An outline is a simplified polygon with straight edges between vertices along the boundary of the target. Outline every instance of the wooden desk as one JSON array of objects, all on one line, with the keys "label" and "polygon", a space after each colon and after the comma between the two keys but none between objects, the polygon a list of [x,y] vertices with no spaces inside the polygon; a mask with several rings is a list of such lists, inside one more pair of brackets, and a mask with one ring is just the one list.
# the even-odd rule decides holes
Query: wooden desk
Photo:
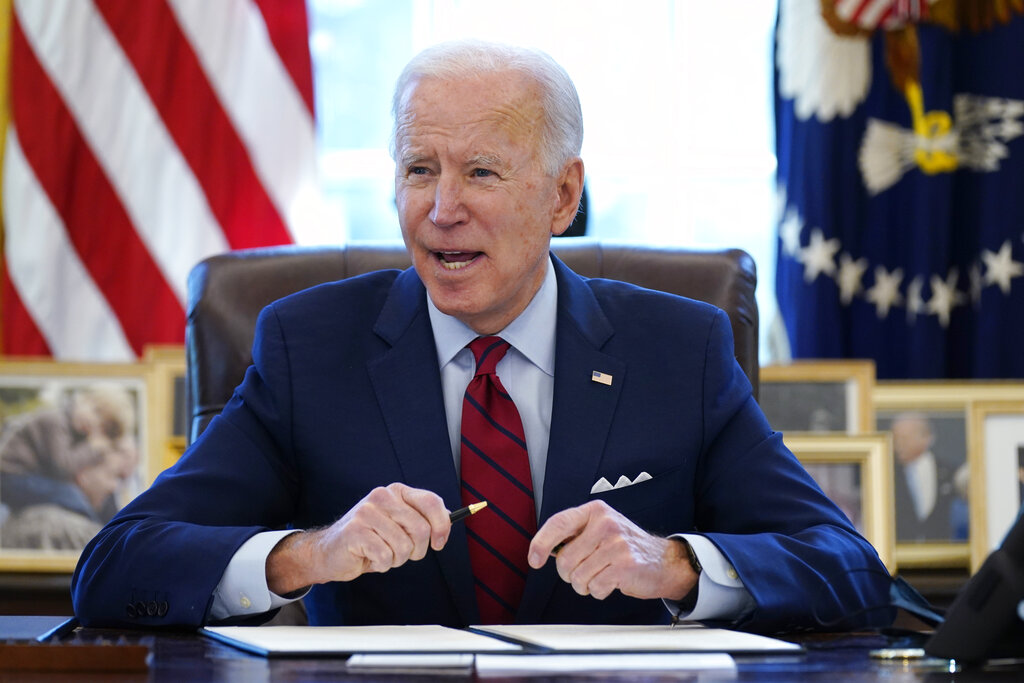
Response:
[{"label": "wooden desk", "polygon": [[[448,680],[443,676],[411,675],[347,674],[343,659],[268,659],[252,655],[194,634],[79,630],[77,637],[124,638],[127,643],[144,642],[151,646],[152,656],[149,672],[105,674],[94,672],[78,674],[54,674],[0,671],[0,681],[89,681],[126,683],[130,681],[207,681],[249,683],[253,681],[356,681],[366,683],[384,680],[402,682]],[[946,667],[882,662],[869,657],[869,650],[889,644],[883,637],[869,634],[805,636],[793,639],[805,645],[806,655],[736,657],[738,669],[735,677],[718,671],[702,677],[694,673],[685,673],[664,680],[694,680],[781,681],[798,683],[803,681],[856,683],[874,681],[901,683],[915,681],[1024,681],[1024,662],[999,666],[992,665],[951,674]],[[546,683],[557,679],[552,677],[523,677],[524,683]],[[624,681],[637,679],[601,676],[602,681]],[[582,677],[560,677],[556,680],[589,680]],[[475,675],[454,676],[462,680],[475,680]]]}]

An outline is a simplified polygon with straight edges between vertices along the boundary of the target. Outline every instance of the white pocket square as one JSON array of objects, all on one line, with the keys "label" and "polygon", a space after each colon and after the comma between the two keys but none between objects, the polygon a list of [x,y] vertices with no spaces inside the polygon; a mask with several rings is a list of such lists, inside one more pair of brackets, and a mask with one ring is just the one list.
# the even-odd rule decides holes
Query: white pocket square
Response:
[{"label": "white pocket square", "polygon": [[620,476],[613,486],[606,477],[601,477],[593,486],[591,490],[591,495],[615,489],[619,489],[646,481],[652,479],[651,475],[643,470],[635,479],[631,480],[625,475]]}]

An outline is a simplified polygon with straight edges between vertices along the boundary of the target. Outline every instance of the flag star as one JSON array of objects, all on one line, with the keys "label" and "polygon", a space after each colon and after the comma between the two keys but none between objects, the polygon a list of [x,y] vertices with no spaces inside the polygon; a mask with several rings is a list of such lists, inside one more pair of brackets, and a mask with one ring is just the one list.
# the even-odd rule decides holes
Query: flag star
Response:
[{"label": "flag star", "polygon": [[1013,261],[1012,256],[1012,245],[1008,239],[1003,244],[997,254],[988,250],[983,250],[981,257],[985,264],[986,270],[984,277],[984,284],[998,284],[1004,294],[1009,294],[1011,289],[1011,280],[1024,274],[1024,266],[1021,262]]},{"label": "flag star", "polygon": [[907,316],[908,322],[913,322],[913,318],[925,310],[925,304],[922,296],[923,280],[922,276],[916,276],[907,287]]},{"label": "flag star", "polygon": [[782,243],[784,253],[790,256],[797,257],[800,247],[800,234],[803,228],[803,224],[798,213],[793,209],[789,209],[785,215],[779,226],[779,237]]},{"label": "flag star", "polygon": [[854,262],[850,254],[844,253],[840,257],[839,273],[837,278],[840,290],[840,299],[843,305],[849,305],[855,295],[862,290],[862,277],[868,266],[867,260],[863,257]]},{"label": "flag star", "polygon": [[812,282],[822,273],[831,276],[836,272],[835,255],[841,247],[840,241],[836,238],[825,239],[821,229],[816,228],[812,231],[809,245],[799,250],[797,260],[803,264],[805,269],[804,276],[806,282]]},{"label": "flag star", "polygon": [[932,297],[927,303],[927,310],[929,314],[937,315],[940,323],[944,328],[949,326],[951,312],[954,307],[964,302],[964,295],[956,290],[956,285],[958,277],[958,272],[956,268],[951,268],[945,281],[937,275],[933,275],[930,280],[932,292]]},{"label": "flag star", "polygon": [[[878,318],[886,318],[892,306],[901,304],[903,300],[899,288],[903,278],[903,269],[897,268],[891,273],[883,266],[877,266],[874,271],[875,283],[866,293],[866,299],[875,305]],[[918,287],[918,297],[920,294],[920,287]]]}]

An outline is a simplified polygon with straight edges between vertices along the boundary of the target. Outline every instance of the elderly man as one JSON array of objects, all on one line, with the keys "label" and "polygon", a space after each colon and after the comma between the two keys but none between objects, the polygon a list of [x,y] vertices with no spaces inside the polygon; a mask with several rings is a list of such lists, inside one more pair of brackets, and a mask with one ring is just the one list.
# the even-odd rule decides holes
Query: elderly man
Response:
[{"label": "elderly man", "polygon": [[[615,282],[582,279],[549,254],[549,240],[570,226],[583,188],[582,118],[576,91],[563,69],[542,53],[488,44],[460,43],[432,47],[412,60],[399,79],[394,97],[397,208],[413,269],[381,272],[313,288],[270,305],[259,317],[252,364],[231,402],[180,462],[108,524],[83,554],[72,586],[77,615],[87,624],[195,624],[242,617],[265,619],[274,608],[301,596],[314,624],[537,622],[659,623],[673,618],[723,620],[751,630],[852,626],[887,619],[889,577],[874,551],[816,486],[766,422],[734,357],[727,315],[711,306]],[[463,523],[451,524],[448,511],[485,498],[490,506]]]},{"label": "elderly man", "polygon": [[953,526],[953,510],[956,497],[953,468],[937,459],[932,450],[936,438],[928,415],[917,412],[907,412],[895,416],[891,425],[895,463],[895,491],[897,540],[906,542],[945,541],[955,538]]}]

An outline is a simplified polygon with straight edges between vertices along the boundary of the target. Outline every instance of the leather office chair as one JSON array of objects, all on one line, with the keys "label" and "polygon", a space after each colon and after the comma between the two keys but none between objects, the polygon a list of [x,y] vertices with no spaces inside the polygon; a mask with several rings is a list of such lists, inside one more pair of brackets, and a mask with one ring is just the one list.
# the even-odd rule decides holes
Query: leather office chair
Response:
[{"label": "leather office chair", "polygon": [[[250,363],[256,318],[263,307],[277,299],[310,286],[381,269],[409,267],[410,260],[403,245],[351,245],[344,247],[277,247],[237,251],[211,257],[196,265],[188,280],[188,309],[186,334],[188,433],[192,443],[230,398]],[[611,278],[708,302],[725,310],[731,319],[737,359],[751,381],[756,398],[758,385],[758,312],[755,297],[756,274],[754,261],[744,250],[694,251],[682,249],[609,245],[582,238],[565,238],[552,241],[552,252],[582,276]]]}]

